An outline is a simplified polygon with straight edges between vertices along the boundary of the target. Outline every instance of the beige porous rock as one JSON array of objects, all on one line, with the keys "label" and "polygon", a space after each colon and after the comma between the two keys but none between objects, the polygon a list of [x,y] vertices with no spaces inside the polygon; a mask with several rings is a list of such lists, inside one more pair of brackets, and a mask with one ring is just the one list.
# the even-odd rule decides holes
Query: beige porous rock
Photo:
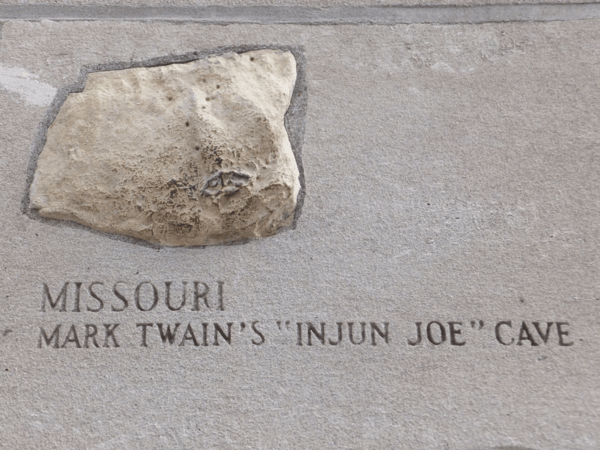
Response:
[{"label": "beige porous rock", "polygon": [[296,63],[292,53],[274,50],[260,50],[240,54],[230,53],[182,64],[89,73],[84,91],[69,95],[47,133],[47,141],[40,155],[30,193],[31,207],[44,217],[74,221],[102,231],[131,236],[152,242],[173,246],[207,245],[268,236],[291,223],[300,187],[298,169],[284,124],[284,116],[289,106],[296,78]]}]

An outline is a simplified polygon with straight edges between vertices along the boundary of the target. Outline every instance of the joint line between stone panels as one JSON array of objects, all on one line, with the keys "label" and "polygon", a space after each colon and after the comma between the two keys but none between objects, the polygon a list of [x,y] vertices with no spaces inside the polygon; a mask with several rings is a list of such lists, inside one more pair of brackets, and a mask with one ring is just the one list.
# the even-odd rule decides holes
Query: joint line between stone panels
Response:
[{"label": "joint line between stone panels", "polygon": [[451,24],[502,22],[523,22],[583,20],[600,18],[600,3],[581,3],[567,4],[546,3],[542,4],[450,6],[352,6],[323,8],[280,6],[261,6],[241,7],[237,6],[171,7],[128,7],[114,6],[102,7],[39,5],[0,5],[0,21],[13,20],[37,21],[42,20],[69,21],[110,21],[119,20],[163,22],[217,24],[287,24],[328,25],[361,24],[384,25],[418,23]]}]

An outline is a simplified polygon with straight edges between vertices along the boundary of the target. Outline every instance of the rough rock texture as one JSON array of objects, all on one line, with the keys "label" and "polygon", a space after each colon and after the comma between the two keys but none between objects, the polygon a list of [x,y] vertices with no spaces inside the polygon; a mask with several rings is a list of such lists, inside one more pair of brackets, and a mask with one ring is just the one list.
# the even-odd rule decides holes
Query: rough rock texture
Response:
[{"label": "rough rock texture", "polygon": [[99,230],[127,235],[153,242],[174,246],[206,245],[272,235],[291,222],[300,186],[298,169],[284,125],[284,115],[289,105],[296,78],[295,60],[292,53],[272,50],[262,50],[238,54],[230,53],[188,63],[89,74],[84,92],[69,95],[48,131],[46,144],[40,156],[31,190],[31,207],[45,217],[75,221]]}]

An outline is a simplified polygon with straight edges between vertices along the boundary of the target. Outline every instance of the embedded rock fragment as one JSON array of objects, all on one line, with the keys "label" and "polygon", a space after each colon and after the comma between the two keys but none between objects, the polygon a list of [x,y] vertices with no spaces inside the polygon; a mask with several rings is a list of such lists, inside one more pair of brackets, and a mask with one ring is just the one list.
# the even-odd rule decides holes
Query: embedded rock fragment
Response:
[{"label": "embedded rock fragment", "polygon": [[207,245],[272,235],[279,229],[291,223],[300,186],[299,173],[284,124],[284,115],[289,105],[296,78],[296,64],[292,53],[272,50],[262,50],[240,54],[230,53],[182,64],[94,73],[89,74],[84,92],[69,95],[47,133],[47,140],[39,159],[30,192],[31,207],[44,217],[74,221],[102,231],[121,234],[171,246]]}]

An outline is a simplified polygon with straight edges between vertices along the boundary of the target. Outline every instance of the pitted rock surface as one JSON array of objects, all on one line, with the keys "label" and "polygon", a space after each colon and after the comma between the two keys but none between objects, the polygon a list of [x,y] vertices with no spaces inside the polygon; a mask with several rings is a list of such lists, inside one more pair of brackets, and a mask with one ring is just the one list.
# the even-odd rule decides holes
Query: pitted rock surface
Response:
[{"label": "pitted rock surface", "polygon": [[230,53],[182,64],[90,73],[83,92],[70,94],[48,130],[46,143],[40,156],[31,189],[31,207],[44,217],[74,221],[102,231],[131,236],[152,242],[173,246],[207,245],[268,236],[291,223],[300,186],[299,173],[284,124],[284,116],[289,105],[296,78],[296,64],[292,53],[273,50],[260,50],[240,54]]}]

